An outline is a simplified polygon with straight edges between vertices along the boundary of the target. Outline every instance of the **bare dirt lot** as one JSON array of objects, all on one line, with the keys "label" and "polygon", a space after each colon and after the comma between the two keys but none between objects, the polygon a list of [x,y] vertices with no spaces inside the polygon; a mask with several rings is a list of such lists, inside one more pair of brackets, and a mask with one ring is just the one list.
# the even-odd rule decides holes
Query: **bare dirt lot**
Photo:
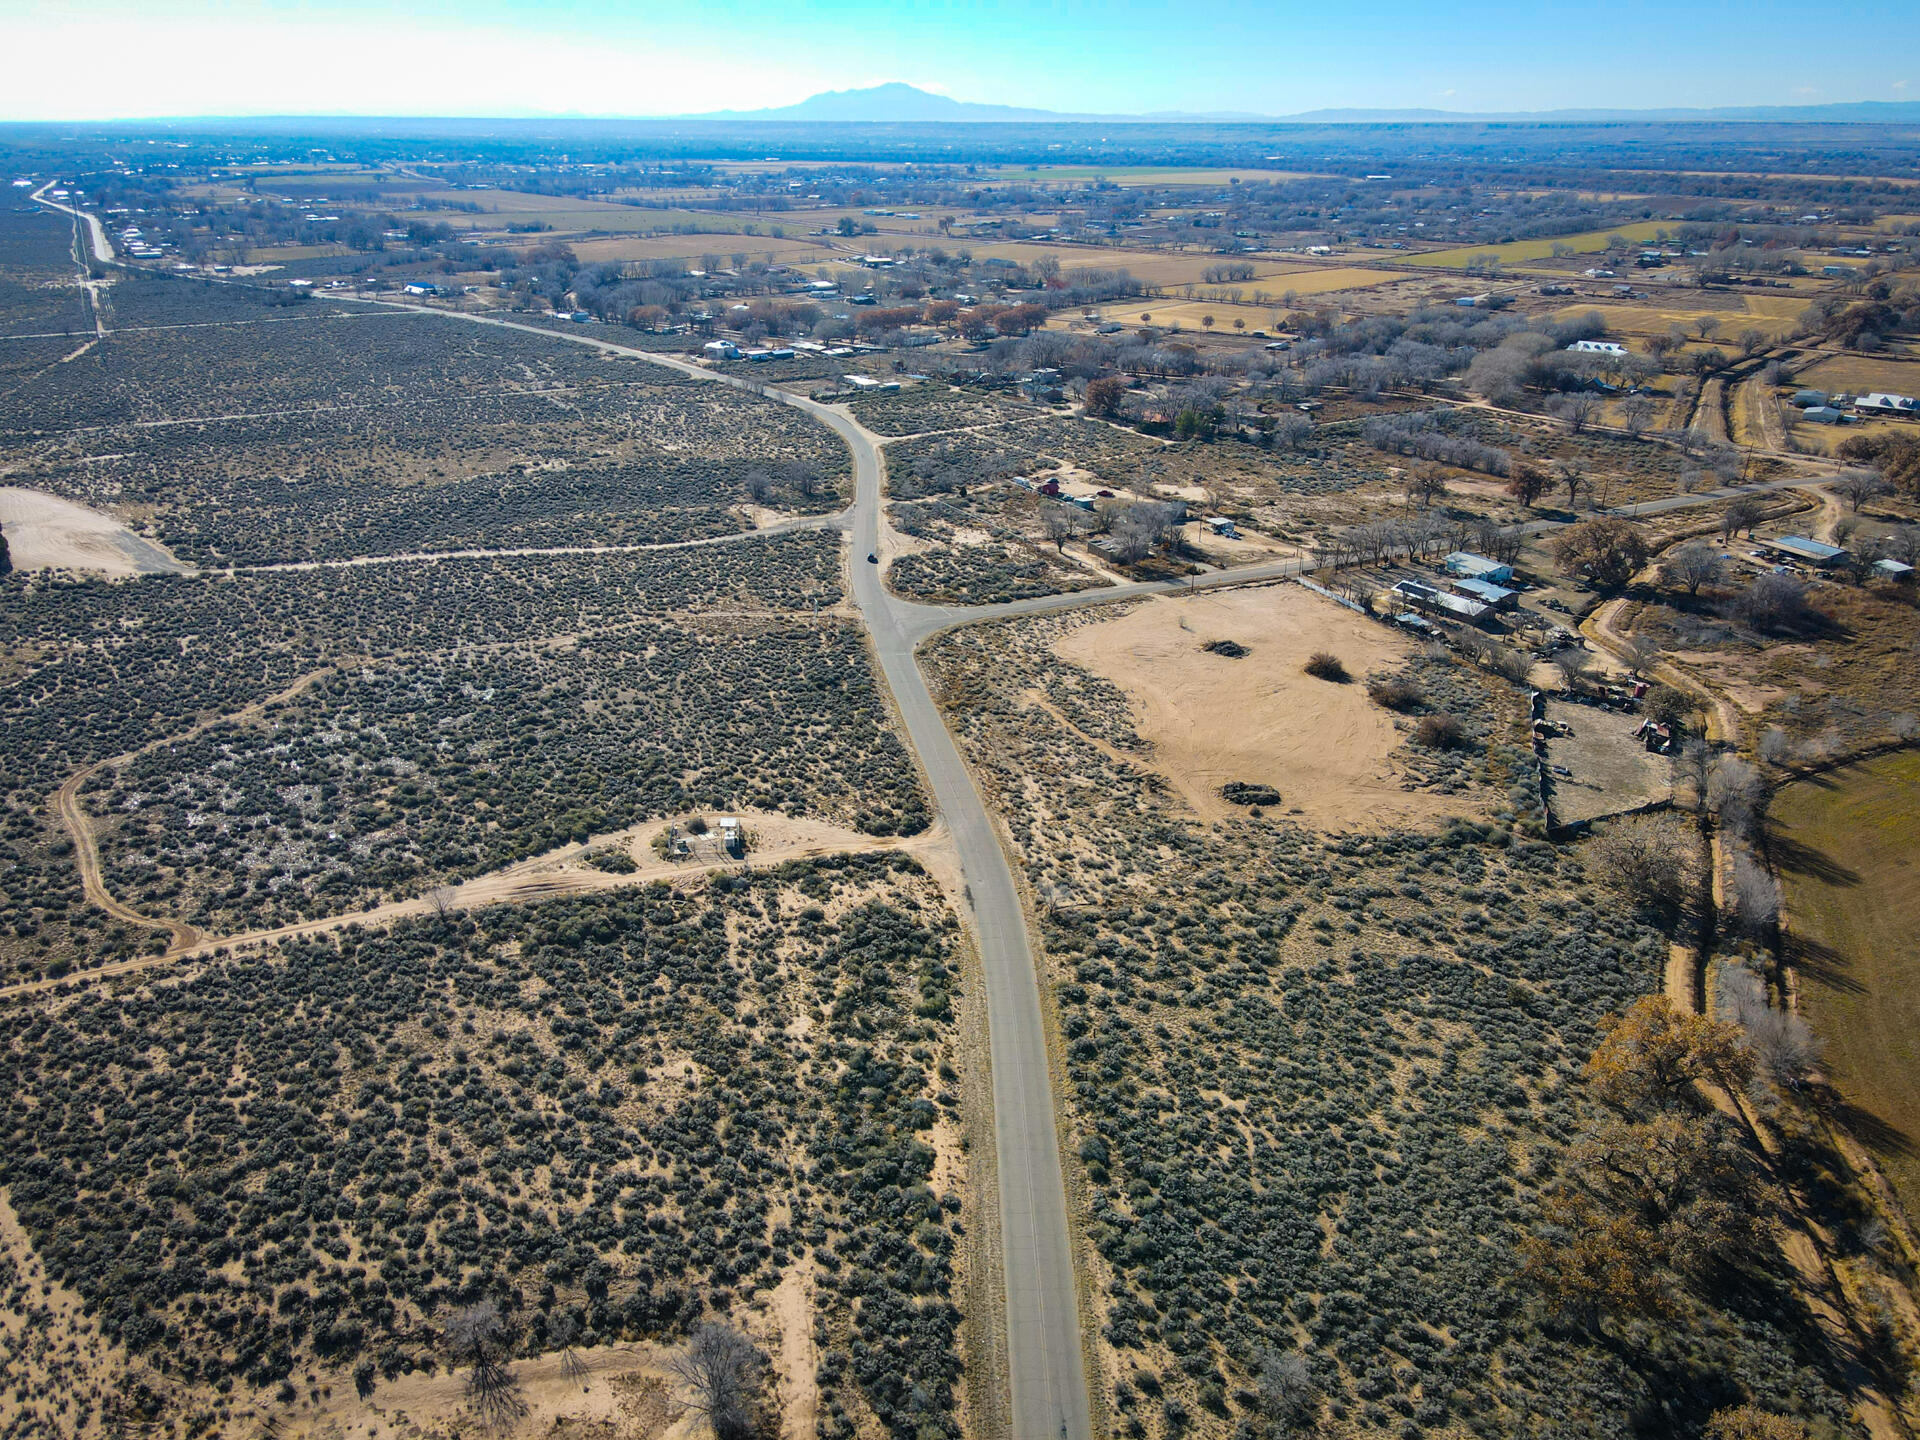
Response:
[{"label": "bare dirt lot", "polygon": [[[1323,828],[1389,827],[1460,811],[1460,802],[1407,790],[1394,752],[1402,745],[1392,714],[1367,699],[1366,676],[1398,669],[1416,652],[1412,642],[1293,585],[1282,585],[1215,595],[1154,599],[1119,618],[1067,631],[1053,643],[1054,653],[1118,685],[1131,699],[1135,729],[1152,745],[1152,761],[1202,817],[1245,813],[1221,798],[1221,786],[1233,782],[1273,786],[1282,797],[1278,808]],[[1306,675],[1301,667],[1322,648],[1339,655],[1354,680],[1340,685]],[[1202,648],[1220,639],[1246,646],[1249,654],[1233,659]]]},{"label": "bare dirt lot", "polygon": [[1564,726],[1572,733],[1553,737],[1547,744],[1550,763],[1568,768],[1570,775],[1556,775],[1551,802],[1552,814],[1559,823],[1571,823],[1634,809],[1667,796],[1671,789],[1671,764],[1667,758],[1648,752],[1634,733],[1640,722],[1637,718],[1596,707],[1554,700],[1547,703],[1546,716],[1553,725]]},{"label": "bare dirt lot", "polygon": [[0,520],[16,569],[67,569],[119,576],[189,572],[165,548],[132,532],[122,521],[48,493],[25,488],[0,486]]}]

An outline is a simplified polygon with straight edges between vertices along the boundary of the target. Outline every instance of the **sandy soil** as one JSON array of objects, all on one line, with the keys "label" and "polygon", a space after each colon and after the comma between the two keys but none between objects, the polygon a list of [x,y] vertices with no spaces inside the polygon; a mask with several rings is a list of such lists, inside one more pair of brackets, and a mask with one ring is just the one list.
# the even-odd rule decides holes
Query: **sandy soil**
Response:
[{"label": "sandy soil", "polygon": [[125,524],[109,516],[45,492],[19,487],[0,487],[0,521],[16,569],[68,569],[117,576],[190,572],[190,568],[174,558],[164,547],[134,534]]},{"label": "sandy soil", "polygon": [[[1071,629],[1054,641],[1054,653],[1118,684],[1132,699],[1135,728],[1153,746],[1152,763],[1206,819],[1244,812],[1220,798],[1220,786],[1231,781],[1269,784],[1281,792],[1280,810],[1329,829],[1390,827],[1462,810],[1461,800],[1405,790],[1395,752],[1403,742],[1390,713],[1366,699],[1364,677],[1399,668],[1416,650],[1411,641],[1293,585],[1149,600],[1117,619]],[[1306,676],[1301,667],[1312,653],[1325,648],[1339,655],[1356,681],[1342,686]],[[1246,658],[1231,659],[1202,651],[1203,644],[1225,638],[1249,647]]]},{"label": "sandy soil", "polygon": [[0,1274],[25,1288],[24,1306],[0,1308],[0,1434],[61,1434],[85,1439],[105,1433],[103,1417],[96,1405],[82,1422],[75,1402],[89,1391],[105,1397],[121,1387],[130,1367],[125,1353],[105,1341],[77,1294],[48,1279],[45,1269],[4,1193],[0,1191]]}]

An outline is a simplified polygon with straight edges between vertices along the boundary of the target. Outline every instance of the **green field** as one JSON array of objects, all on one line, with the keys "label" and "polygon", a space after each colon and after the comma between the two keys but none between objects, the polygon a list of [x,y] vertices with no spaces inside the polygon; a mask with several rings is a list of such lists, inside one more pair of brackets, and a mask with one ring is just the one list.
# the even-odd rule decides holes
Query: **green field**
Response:
[{"label": "green field", "polygon": [[1851,1129],[1873,1153],[1910,1209],[1920,1204],[1920,987],[1920,791],[1920,752],[1908,750],[1844,768],[1785,788],[1773,804],[1775,859],[1783,876],[1792,947],[1805,1015],[1825,1043],[1825,1068],[1853,1110]]},{"label": "green field", "polygon": [[1461,247],[1405,257],[1419,264],[1455,267],[1464,267],[1476,259],[1494,257],[1504,264],[1547,259],[1552,256],[1554,245],[1566,244],[1577,253],[1597,253],[1605,249],[1609,238],[1616,235],[1638,242],[1650,241],[1663,231],[1673,231],[1676,222],[1645,221],[1577,234],[1533,239],[1502,244]]}]

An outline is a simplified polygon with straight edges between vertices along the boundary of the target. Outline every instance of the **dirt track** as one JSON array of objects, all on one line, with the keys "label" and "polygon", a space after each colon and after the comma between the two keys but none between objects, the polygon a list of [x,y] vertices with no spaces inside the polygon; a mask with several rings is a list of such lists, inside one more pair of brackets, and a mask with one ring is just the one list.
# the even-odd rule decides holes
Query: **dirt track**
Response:
[{"label": "dirt track", "polygon": [[[68,975],[0,987],[0,999],[42,992],[78,982],[123,976],[301,936],[333,933],[352,925],[379,926],[440,911],[469,910],[504,904],[525,904],[652,883],[698,879],[722,869],[754,869],[833,854],[895,851],[914,855],[938,876],[949,837],[941,826],[907,839],[877,838],[818,821],[745,811],[739,815],[759,841],[742,861],[706,853],[684,861],[652,858],[652,839],[670,824],[684,824],[690,817],[659,820],[582,844],[573,844],[464,883],[364,910],[224,936],[209,936],[183,922],[147,917],[114,899],[102,884],[90,823],[78,802],[78,788],[97,766],[70,779],[55,801],[61,817],[75,837],[77,859],[89,901],[129,924],[169,930],[174,940],[165,953],[135,957]],[[629,873],[611,873],[585,862],[586,853],[611,849],[650,857]]]}]

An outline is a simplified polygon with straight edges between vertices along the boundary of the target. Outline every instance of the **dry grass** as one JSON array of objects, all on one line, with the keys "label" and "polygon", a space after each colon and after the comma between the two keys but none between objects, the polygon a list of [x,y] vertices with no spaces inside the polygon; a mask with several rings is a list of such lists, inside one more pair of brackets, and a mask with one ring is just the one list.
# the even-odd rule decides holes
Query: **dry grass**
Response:
[{"label": "dry grass", "polygon": [[1492,256],[1506,264],[1551,258],[1554,245],[1564,244],[1572,247],[1576,253],[1592,253],[1604,250],[1610,237],[1618,235],[1632,241],[1650,241],[1661,231],[1676,228],[1671,222],[1654,222],[1648,221],[1571,235],[1533,239],[1502,244],[1458,247],[1410,257],[1425,265],[1464,267],[1476,259]]},{"label": "dry grass", "polygon": [[1786,787],[1772,805],[1775,859],[1784,880],[1792,952],[1805,1014],[1825,1043],[1826,1069],[1851,1109],[1850,1129],[1876,1156],[1909,1208],[1920,1207],[1920,992],[1920,792],[1920,753],[1909,749]]}]

